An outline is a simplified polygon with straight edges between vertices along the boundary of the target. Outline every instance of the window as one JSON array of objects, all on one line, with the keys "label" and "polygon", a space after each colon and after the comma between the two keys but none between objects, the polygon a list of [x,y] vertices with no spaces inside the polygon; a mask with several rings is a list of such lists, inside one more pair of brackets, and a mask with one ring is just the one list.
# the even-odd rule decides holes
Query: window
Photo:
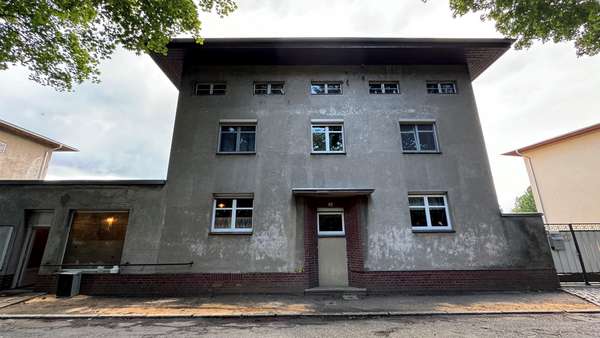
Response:
[{"label": "window", "polygon": [[314,124],[311,126],[312,140],[312,151],[315,153],[344,153],[343,124],[327,125],[320,125]]},{"label": "window", "polygon": [[434,123],[401,123],[400,125],[402,148],[404,152],[438,152],[437,137]]},{"label": "window", "polygon": [[226,91],[226,84],[224,83],[198,83],[195,87],[195,95],[203,96],[206,95],[225,95]]},{"label": "window", "polygon": [[6,143],[0,142],[0,153],[4,153],[6,151],[7,145]]},{"label": "window", "polygon": [[63,264],[76,265],[90,265],[107,266],[120,264],[121,258],[129,215],[128,211],[75,211],[72,217],[71,225],[68,242],[63,261]]},{"label": "window", "polygon": [[311,84],[310,91],[312,95],[331,95],[342,94],[341,82],[313,82]]},{"label": "window", "polygon": [[448,230],[452,230],[448,213],[447,200],[445,195],[409,195],[408,199],[412,229],[415,230],[429,231]]},{"label": "window", "polygon": [[369,82],[369,93],[372,94],[399,94],[400,92],[399,87],[399,83],[397,82]]},{"label": "window", "polygon": [[212,232],[232,232],[247,233],[252,232],[253,224],[252,218],[253,212],[253,198],[215,198],[213,208]]},{"label": "window", "polygon": [[317,218],[318,236],[341,236],[345,235],[345,229],[344,220],[343,209],[318,209],[317,214]]},{"label": "window", "polygon": [[254,85],[254,94],[257,95],[284,95],[284,83],[282,82],[256,82]]},{"label": "window", "polygon": [[427,85],[427,93],[432,94],[456,94],[456,84],[453,82],[427,82],[426,87]]},{"label": "window", "polygon": [[221,125],[220,130],[219,147],[218,152],[223,153],[254,153],[255,151],[256,125],[241,125],[237,126],[233,125]]}]

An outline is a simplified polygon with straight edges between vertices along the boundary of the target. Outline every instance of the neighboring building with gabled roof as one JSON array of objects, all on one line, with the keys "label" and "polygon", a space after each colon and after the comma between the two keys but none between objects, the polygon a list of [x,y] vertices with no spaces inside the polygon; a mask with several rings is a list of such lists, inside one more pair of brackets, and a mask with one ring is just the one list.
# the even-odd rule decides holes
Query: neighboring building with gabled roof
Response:
[{"label": "neighboring building with gabled roof", "polygon": [[44,179],[46,174],[51,157],[53,152],[72,152],[77,151],[77,149],[28,130],[3,120],[0,120],[0,180],[37,180]]},{"label": "neighboring building with gabled roof", "polygon": [[523,157],[528,173],[537,210],[544,213],[546,223],[579,223],[583,222],[596,223],[600,222],[600,122],[593,125],[502,154],[509,156],[519,156]]}]

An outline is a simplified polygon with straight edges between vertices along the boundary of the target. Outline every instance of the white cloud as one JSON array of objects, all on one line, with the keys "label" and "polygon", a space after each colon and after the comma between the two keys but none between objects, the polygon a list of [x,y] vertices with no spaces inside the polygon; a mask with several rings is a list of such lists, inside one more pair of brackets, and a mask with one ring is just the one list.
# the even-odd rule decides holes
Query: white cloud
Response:
[{"label": "white cloud", "polygon": [[[58,93],[27,80],[27,72],[20,68],[0,73],[0,117],[7,120],[79,148],[81,153],[57,153],[52,161],[48,177],[55,179],[130,178],[165,178],[177,96],[177,91],[147,56],[137,56],[128,52],[120,51],[102,66],[102,81],[100,85],[86,84],[77,88],[75,93]],[[600,82],[600,60],[599,56],[576,58],[572,44],[541,45],[522,51],[510,51],[475,81],[474,87],[484,134],[500,203],[505,210],[510,209],[514,200],[529,184],[521,159],[501,156],[500,153],[600,121],[600,97],[597,93]],[[447,1],[393,0],[364,1],[360,0],[307,0],[303,1],[281,0],[238,0],[239,10],[225,19],[202,14],[204,37],[282,37],[315,36],[424,37],[500,37],[491,22],[482,23],[476,13],[453,19]]]}]

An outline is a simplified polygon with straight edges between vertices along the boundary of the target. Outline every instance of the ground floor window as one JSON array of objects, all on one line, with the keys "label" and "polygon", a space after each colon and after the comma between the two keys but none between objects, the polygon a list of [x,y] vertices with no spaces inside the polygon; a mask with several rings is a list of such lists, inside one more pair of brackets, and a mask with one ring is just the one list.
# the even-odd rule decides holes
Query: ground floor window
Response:
[{"label": "ground floor window", "polygon": [[450,230],[451,226],[448,210],[448,207],[446,195],[410,195],[408,196],[412,230],[425,231]]},{"label": "ground floor window", "polygon": [[64,265],[90,265],[107,266],[120,264],[121,258],[129,215],[128,211],[77,211],[73,213],[68,242],[63,261]]},{"label": "ground floor window", "polygon": [[217,233],[221,232],[236,233],[248,233],[252,232],[253,226],[253,198],[215,198],[213,204],[213,217],[211,231]]}]

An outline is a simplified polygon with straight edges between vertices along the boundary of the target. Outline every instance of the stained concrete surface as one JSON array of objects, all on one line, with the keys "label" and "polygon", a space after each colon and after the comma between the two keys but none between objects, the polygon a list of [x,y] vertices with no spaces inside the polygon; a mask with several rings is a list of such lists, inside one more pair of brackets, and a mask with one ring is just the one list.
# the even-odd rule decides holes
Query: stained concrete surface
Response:
[{"label": "stained concrete surface", "polygon": [[43,336],[76,337],[122,337],[143,336],[147,337],[160,336],[178,337],[186,336],[233,337],[418,337],[533,337],[537,336],[592,337],[597,336],[600,331],[600,314],[553,314],[549,315],[486,315],[402,317],[366,319],[356,318],[333,319],[327,318],[277,319],[155,319],[117,320],[112,319],[47,321],[43,320],[0,320],[0,336],[21,337]]},{"label": "stained concrete surface", "polygon": [[106,316],[147,316],[151,317],[198,316],[212,317],[217,316],[315,315],[341,314],[384,314],[388,313],[405,314],[488,313],[569,312],[596,311],[600,312],[600,307],[577,297],[564,292],[543,292],[538,293],[518,292],[506,292],[502,293],[480,293],[445,295],[373,295],[347,300],[339,296],[245,295],[229,295],[175,298],[133,298],[78,296],[71,298],[57,298],[51,295],[43,296],[12,306],[0,310],[0,317],[12,315]]}]

